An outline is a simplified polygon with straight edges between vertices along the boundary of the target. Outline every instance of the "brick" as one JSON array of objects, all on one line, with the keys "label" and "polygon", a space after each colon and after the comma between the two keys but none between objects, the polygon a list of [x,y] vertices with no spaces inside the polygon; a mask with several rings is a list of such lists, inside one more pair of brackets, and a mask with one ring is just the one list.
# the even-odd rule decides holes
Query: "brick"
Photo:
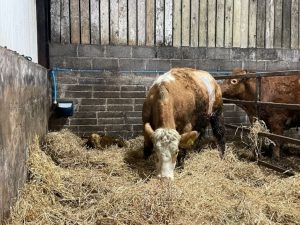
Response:
[{"label": "brick", "polygon": [[125,112],[125,117],[129,118],[130,117],[140,117],[141,119],[142,113],[138,111],[133,111],[131,112]]},{"label": "brick", "polygon": [[77,112],[71,117],[74,118],[96,118],[96,112]]},{"label": "brick", "polygon": [[173,59],[175,60],[171,60],[171,66],[172,68],[177,67],[184,67],[195,68],[196,64],[195,66],[195,60],[177,60]]},{"label": "brick", "polygon": [[180,48],[172,47],[158,47],[157,50],[157,58],[164,59],[182,59],[182,52]]},{"label": "brick", "polygon": [[156,48],[154,47],[147,47],[133,46],[132,49],[132,58],[155,58],[157,54],[156,52]]},{"label": "brick", "polygon": [[243,68],[245,69],[257,71],[265,71],[266,69],[266,61],[244,61],[243,64]]},{"label": "brick", "polygon": [[78,69],[92,69],[92,59],[87,57],[86,58],[68,57],[67,57],[63,60],[65,60],[65,66],[63,66],[67,68]]},{"label": "brick", "polygon": [[256,58],[256,49],[250,48],[232,48],[230,52],[230,59],[235,60],[255,60]]},{"label": "brick", "polygon": [[107,101],[107,105],[112,104],[133,104],[133,100],[132,99],[124,98],[108,98]]},{"label": "brick", "polygon": [[112,124],[108,126],[107,127],[110,132],[119,131],[132,131],[132,125],[126,124],[114,125],[116,124]]},{"label": "brick", "polygon": [[145,98],[135,98],[134,100],[134,104],[143,104],[145,100]]},{"label": "brick", "polygon": [[70,119],[70,125],[97,125],[97,119],[93,119],[81,118],[73,118],[75,119]]},{"label": "brick", "polygon": [[299,62],[300,58],[298,57],[300,57],[300,53],[299,49],[277,49],[278,59],[278,60],[285,61],[295,62]]},{"label": "brick", "polygon": [[75,92],[77,91],[67,91],[64,93],[64,97],[67,98],[91,98],[92,96],[92,92],[87,92],[81,91]]},{"label": "brick", "polygon": [[108,84],[109,85],[98,85],[94,86],[93,90],[96,91],[111,91],[109,92],[114,91],[120,91],[121,87],[120,89],[120,86],[116,85],[112,85]]},{"label": "brick", "polygon": [[106,103],[106,99],[100,98],[90,98],[86,99],[82,99],[81,102],[82,105],[105,105]]},{"label": "brick", "polygon": [[117,71],[118,69],[118,59],[114,59],[98,58],[93,58],[92,60],[92,64],[91,68],[95,70],[108,70]]},{"label": "brick", "polygon": [[78,126],[79,131],[83,131],[88,133],[89,132],[96,133],[100,132],[104,132],[106,127],[104,126],[106,125],[92,125],[88,126],[84,125],[82,126]]},{"label": "brick", "polygon": [[119,65],[118,69],[122,72],[123,71],[143,71],[147,68],[146,67],[148,60],[144,59],[119,59]]},{"label": "brick", "polygon": [[97,113],[97,118],[116,118],[123,117],[129,112],[124,113],[126,112],[119,112],[121,111],[116,112],[100,111],[98,112]]},{"label": "brick", "polygon": [[143,105],[144,104],[135,104],[134,107],[134,111],[142,111]]},{"label": "brick", "polygon": [[104,107],[106,106],[100,105],[95,106],[97,105],[80,105],[79,107],[79,111],[89,111],[93,112],[98,111],[105,111],[106,108]]},{"label": "brick", "polygon": [[116,91],[97,91],[99,92],[94,92],[93,95],[94,98],[118,98],[122,97],[123,98],[120,94],[120,92]]},{"label": "brick", "polygon": [[50,67],[51,68],[56,67],[65,68],[67,67],[65,57],[50,57],[49,61]]},{"label": "brick", "polygon": [[88,77],[80,78],[82,77],[78,78],[78,83],[81,85],[89,84],[94,85],[101,85],[106,84],[106,81],[104,79],[95,77],[94,78],[90,77]]},{"label": "brick", "polygon": [[66,91],[92,91],[92,86],[82,85],[64,85],[63,89]]},{"label": "brick", "polygon": [[205,59],[206,57],[206,48],[197,48],[185,47],[181,47],[182,55],[182,59]]},{"label": "brick", "polygon": [[104,125],[111,124],[125,124],[124,122],[124,118],[99,118],[98,120],[98,124]]},{"label": "brick", "polygon": [[230,56],[230,51],[232,50],[225,48],[207,48],[206,51],[206,58],[209,59],[228,59]]},{"label": "brick", "polygon": [[145,98],[146,94],[144,91],[139,92],[137,91],[133,92],[121,92],[121,98]]},{"label": "brick", "polygon": [[126,118],[126,123],[129,124],[142,124],[142,120],[141,117],[128,117],[130,118]]},{"label": "brick", "polygon": [[49,46],[49,56],[51,57],[64,56],[77,57],[77,51],[78,45],[72,44],[60,44],[50,43]]},{"label": "brick", "polygon": [[273,71],[290,70],[298,70],[299,68],[299,63],[297,62],[278,61],[267,61],[266,64],[266,70],[269,71]]},{"label": "brick", "polygon": [[124,86],[121,86],[121,91],[145,91],[145,87],[141,85],[128,85]]},{"label": "brick", "polygon": [[119,58],[131,58],[132,52],[132,47],[130,46],[106,46],[106,57]]},{"label": "brick", "polygon": [[146,66],[146,70],[160,71],[165,72],[169,70],[170,70],[171,67],[170,60],[160,59],[162,60],[149,60]]},{"label": "brick", "polygon": [[78,84],[78,78],[76,77],[65,76],[63,77],[57,77],[57,80],[56,81],[58,85],[61,84]]},{"label": "brick", "polygon": [[105,47],[100,45],[88,45],[80,44],[82,45],[78,45],[78,56],[81,57],[104,57]]},{"label": "brick", "polygon": [[262,49],[258,48],[257,50],[256,48],[256,60],[276,60],[278,59],[277,50],[275,49]]},{"label": "brick", "polygon": [[107,107],[107,111],[124,111],[122,112],[129,111],[133,111],[133,105],[108,105]]}]

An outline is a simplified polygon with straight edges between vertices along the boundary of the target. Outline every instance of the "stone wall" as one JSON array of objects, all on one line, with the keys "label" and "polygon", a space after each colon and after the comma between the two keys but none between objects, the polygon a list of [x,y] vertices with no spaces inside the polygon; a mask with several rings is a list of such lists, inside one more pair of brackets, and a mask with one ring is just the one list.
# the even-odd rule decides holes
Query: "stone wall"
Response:
[{"label": "stone wall", "polygon": [[50,89],[48,79],[47,70],[37,64],[33,63],[11,51],[4,48],[0,48],[0,138],[0,205],[0,225],[9,214],[9,210],[17,198],[18,190],[23,185],[26,180],[26,162],[28,155],[28,148],[36,135],[43,136],[47,131],[48,126],[49,104],[49,93]]}]

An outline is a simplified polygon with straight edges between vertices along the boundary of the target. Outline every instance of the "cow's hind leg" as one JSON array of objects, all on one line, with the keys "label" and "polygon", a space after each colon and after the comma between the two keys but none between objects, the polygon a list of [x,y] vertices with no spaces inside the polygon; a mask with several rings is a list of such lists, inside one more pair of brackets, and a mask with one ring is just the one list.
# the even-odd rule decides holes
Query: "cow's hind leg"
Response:
[{"label": "cow's hind leg", "polygon": [[153,149],[153,145],[150,139],[145,134],[144,139],[144,147],[143,151],[144,155],[144,159],[148,159],[149,157],[152,153]]},{"label": "cow's hind leg", "polygon": [[214,137],[216,138],[219,152],[222,159],[224,158],[225,146],[225,132],[224,119],[223,115],[222,110],[217,110],[210,118],[210,122],[212,129]]}]

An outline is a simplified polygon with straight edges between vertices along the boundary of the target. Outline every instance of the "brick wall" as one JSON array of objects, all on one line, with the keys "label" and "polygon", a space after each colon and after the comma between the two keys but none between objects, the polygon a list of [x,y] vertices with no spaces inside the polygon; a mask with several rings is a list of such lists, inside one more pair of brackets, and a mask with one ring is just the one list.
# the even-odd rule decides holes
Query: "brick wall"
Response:
[{"label": "brick wall", "polygon": [[[57,71],[58,97],[64,100],[73,100],[75,104],[75,115],[68,118],[56,118],[54,113],[49,125],[52,130],[59,129],[63,127],[71,129],[81,136],[85,136],[92,132],[97,132],[114,135],[119,135],[128,138],[141,134],[142,129],[141,122],[141,114],[142,106],[146,93],[156,76],[173,67],[190,67],[214,72],[220,70],[228,71],[235,67],[251,69],[263,71],[295,69],[299,68],[299,51],[284,49],[252,49],[198,48],[184,47],[180,48],[168,47],[109,46],[89,45],[69,45],[51,44],[50,49],[50,62],[52,67],[67,68],[67,71]],[[227,104],[224,108],[225,121],[237,124],[248,123],[247,117],[243,110],[232,104]]]}]

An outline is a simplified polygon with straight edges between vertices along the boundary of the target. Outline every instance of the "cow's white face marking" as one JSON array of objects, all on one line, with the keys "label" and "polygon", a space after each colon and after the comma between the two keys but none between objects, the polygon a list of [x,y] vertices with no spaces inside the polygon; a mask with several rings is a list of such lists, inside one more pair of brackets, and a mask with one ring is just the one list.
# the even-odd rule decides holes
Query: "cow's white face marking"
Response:
[{"label": "cow's white face marking", "polygon": [[215,101],[215,89],[214,87],[212,78],[208,76],[199,75],[198,77],[200,78],[205,85],[208,91],[209,99],[209,103],[208,114],[211,114],[212,112],[213,105]]},{"label": "cow's white face marking", "polygon": [[172,180],[174,179],[174,171],[176,163],[177,156],[179,151],[179,145],[180,139],[181,137],[177,131],[173,129],[159,128],[153,133],[152,138],[153,145],[155,154],[156,154],[156,163],[157,173],[158,177],[163,178],[168,178]]},{"label": "cow's white face marking", "polygon": [[170,82],[175,81],[175,77],[169,72],[168,72],[164,74],[159,76],[154,82],[152,86],[156,85],[155,84],[159,85],[164,82]]}]

